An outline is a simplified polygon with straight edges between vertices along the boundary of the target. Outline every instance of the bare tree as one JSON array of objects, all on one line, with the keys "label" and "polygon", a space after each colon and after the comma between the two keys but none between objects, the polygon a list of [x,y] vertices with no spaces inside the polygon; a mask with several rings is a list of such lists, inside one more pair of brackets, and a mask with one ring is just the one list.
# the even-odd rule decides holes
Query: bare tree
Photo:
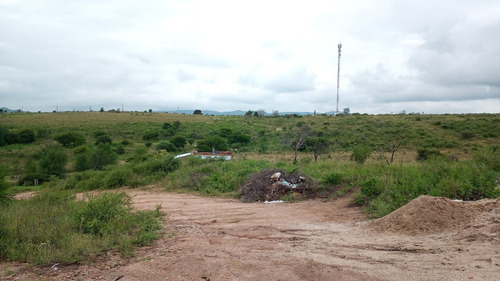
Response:
[{"label": "bare tree", "polygon": [[[392,164],[393,163],[395,154],[400,147],[404,139],[404,136],[399,136],[399,137],[389,142],[389,143],[385,148],[381,149],[381,152],[388,165]],[[387,152],[391,153],[390,159],[386,157],[385,152]]]},{"label": "bare tree", "polygon": [[296,126],[289,129],[284,133],[283,142],[286,145],[290,147],[294,150],[294,163],[298,162],[297,161],[297,158],[298,150],[304,147],[305,146],[307,137],[311,134],[311,131],[307,125],[301,123]]},{"label": "bare tree", "polygon": [[260,110],[257,110],[258,117],[265,117],[266,113],[267,112],[263,109],[258,109]]}]

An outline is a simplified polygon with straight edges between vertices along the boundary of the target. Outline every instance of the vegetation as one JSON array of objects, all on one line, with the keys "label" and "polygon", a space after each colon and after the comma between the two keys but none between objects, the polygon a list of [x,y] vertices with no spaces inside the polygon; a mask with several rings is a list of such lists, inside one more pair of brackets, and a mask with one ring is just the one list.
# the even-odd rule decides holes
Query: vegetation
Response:
[{"label": "vegetation", "polygon": [[67,192],[42,192],[30,199],[13,201],[9,204],[0,206],[0,258],[34,263],[35,264],[71,263],[95,257],[105,251],[116,248],[124,256],[131,256],[135,247],[149,244],[160,235],[161,223],[161,216],[160,210],[131,212],[131,200],[125,193],[105,193],[95,196],[88,195],[86,201],[76,200],[74,196]]},{"label": "vegetation", "polygon": [[[120,234],[109,230],[104,218],[89,216],[90,208],[104,209],[109,202],[124,208],[112,212],[131,220],[126,198],[120,197],[124,204],[115,204],[115,198],[89,199],[90,207],[72,197],[71,192],[114,188],[123,186],[134,187],[155,184],[170,190],[179,190],[213,196],[239,196],[239,188],[255,173],[265,169],[277,169],[305,174],[316,186],[320,196],[327,198],[352,194],[354,204],[360,206],[373,217],[383,216],[422,194],[468,200],[500,197],[498,185],[500,177],[500,115],[490,114],[448,115],[392,115],[374,116],[357,114],[332,116],[266,115],[263,110],[249,111],[243,116],[210,116],[201,114],[201,109],[199,114],[173,114],[142,112],[41,113],[37,114],[15,113],[1,115],[0,138],[0,155],[3,167],[0,174],[0,213],[1,258],[44,263],[55,260],[68,262],[95,255],[106,248],[131,249],[131,245],[141,245],[129,236],[119,240]],[[194,157],[174,159],[174,154],[193,151],[232,150],[234,157],[232,161],[204,160]],[[9,202],[8,195],[31,186],[45,191],[34,199]],[[31,237],[13,231],[22,228],[12,222],[16,212],[20,214],[19,223],[26,221],[26,227],[37,227],[43,237]],[[58,220],[63,224],[51,233],[43,234],[44,222]],[[23,218],[22,213],[38,212],[41,217]],[[74,250],[61,250],[65,240]],[[76,217],[85,217],[75,229]],[[52,215],[62,210],[66,211],[67,215]]]}]

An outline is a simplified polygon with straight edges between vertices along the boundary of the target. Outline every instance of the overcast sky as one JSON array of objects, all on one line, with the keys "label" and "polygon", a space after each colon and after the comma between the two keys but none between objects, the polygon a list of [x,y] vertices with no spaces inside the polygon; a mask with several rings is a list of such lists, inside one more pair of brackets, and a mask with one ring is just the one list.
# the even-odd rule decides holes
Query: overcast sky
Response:
[{"label": "overcast sky", "polygon": [[0,107],[33,111],[108,109],[149,110],[199,109],[224,111],[245,110],[329,112],[336,109],[338,42],[342,43],[339,110],[349,107],[352,112],[376,114],[405,112],[444,113],[500,113],[500,0],[376,0],[238,1],[154,0],[84,0],[0,0]]}]

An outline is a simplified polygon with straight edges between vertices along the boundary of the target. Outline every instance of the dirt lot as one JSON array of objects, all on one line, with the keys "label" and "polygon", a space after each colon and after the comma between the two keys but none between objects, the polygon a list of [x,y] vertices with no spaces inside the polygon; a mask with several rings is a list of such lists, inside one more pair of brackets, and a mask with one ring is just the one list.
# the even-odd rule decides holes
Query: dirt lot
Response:
[{"label": "dirt lot", "polygon": [[139,250],[133,259],[124,260],[114,253],[109,253],[108,257],[91,265],[70,265],[27,269],[22,265],[10,263],[1,263],[2,271],[9,271],[9,276],[0,278],[2,280],[188,280],[437,280],[497,280],[500,275],[500,200],[486,200],[471,203],[451,201],[443,198],[421,197],[382,219],[370,223],[357,208],[349,207],[349,197],[327,202],[312,200],[296,203],[269,204],[259,203],[242,203],[237,200],[207,198],[181,194],[164,193],[155,191],[126,190],[132,196],[136,209],[154,209],[158,204],[168,214],[165,221],[164,235],[154,246]]}]

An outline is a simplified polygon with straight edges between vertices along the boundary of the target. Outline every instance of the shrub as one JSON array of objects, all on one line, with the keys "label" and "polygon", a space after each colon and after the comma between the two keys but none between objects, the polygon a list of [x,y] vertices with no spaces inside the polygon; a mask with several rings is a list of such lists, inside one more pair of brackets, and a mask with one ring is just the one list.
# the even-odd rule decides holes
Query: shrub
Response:
[{"label": "shrub", "polygon": [[83,136],[79,134],[75,133],[66,133],[55,137],[55,140],[65,147],[74,147],[85,144],[85,140]]},{"label": "shrub", "polygon": [[131,211],[131,199],[124,193],[104,193],[97,196],[87,195],[86,196],[87,201],[85,205],[75,211],[73,215],[74,224],[80,233],[101,236],[106,235],[113,231],[113,222]]},{"label": "shrub", "polygon": [[159,143],[156,147],[156,150],[166,150],[168,152],[172,152],[177,150],[176,146],[174,144],[167,142],[161,142],[163,143]]},{"label": "shrub", "polygon": [[416,159],[417,161],[421,161],[426,160],[432,157],[442,156],[441,152],[439,150],[435,149],[426,148],[422,148],[417,150],[417,154]]},{"label": "shrub", "polygon": [[341,184],[343,180],[343,176],[341,173],[337,172],[332,172],[328,174],[327,174],[322,181],[323,184],[328,185],[336,185]]},{"label": "shrub", "polygon": [[11,132],[10,134],[9,129],[1,125],[0,126],[0,147],[4,146],[10,143],[9,141],[11,137]]},{"label": "shrub", "polygon": [[[0,206],[10,200],[8,196],[6,195],[6,191],[8,187],[7,181],[6,183],[5,181],[5,177],[7,173],[6,170],[6,166],[0,166]],[[1,238],[1,234],[0,232],[0,236]]]},{"label": "shrub", "polygon": [[83,171],[89,169],[99,170],[103,169],[107,165],[115,164],[117,160],[117,155],[112,149],[111,145],[102,143],[97,146],[90,149],[84,153],[78,154],[75,158],[75,170],[79,171]]},{"label": "shrub", "polygon": [[35,133],[33,130],[29,129],[22,129],[17,135],[17,142],[19,143],[26,144],[34,142],[36,140]]},{"label": "shrub", "polygon": [[95,144],[96,145],[98,145],[102,143],[107,144],[112,144],[112,139],[107,135],[101,135],[99,136],[98,136],[96,141]]},{"label": "shrub", "polygon": [[358,146],[354,148],[352,153],[351,156],[351,161],[354,161],[360,164],[363,164],[370,155],[372,152],[370,148],[366,146]]},{"label": "shrub", "polygon": [[143,135],[143,137],[142,137],[144,141],[150,141],[155,140],[159,138],[159,133],[155,131],[150,131],[152,132],[148,132]]},{"label": "shrub", "polygon": [[228,150],[228,145],[226,139],[223,138],[219,136],[210,136],[198,142],[198,150],[204,152],[212,151],[212,149],[219,150]]},{"label": "shrub", "polygon": [[65,166],[67,162],[67,155],[59,147],[50,147],[43,150],[41,158],[39,163],[40,163],[41,172],[43,173],[45,178],[48,178],[53,175],[60,177],[65,174]]},{"label": "shrub", "polygon": [[187,139],[183,136],[174,136],[170,141],[175,147],[178,151],[179,150],[183,149],[187,142]]},{"label": "shrub", "polygon": [[108,188],[112,188],[119,187],[127,185],[128,180],[132,177],[132,170],[129,168],[123,167],[125,168],[121,168],[117,169],[111,171],[106,174],[103,180],[104,186]]},{"label": "shrub", "polygon": [[131,255],[135,246],[146,245],[159,236],[161,214],[158,209],[154,211],[143,211],[131,212],[130,197],[123,193],[114,194],[106,193],[95,196],[87,196],[87,201],[77,200],[70,192],[42,192],[29,199],[23,200],[16,200],[9,204],[0,207],[0,259],[27,262],[43,265],[57,263],[67,264],[93,258],[110,249],[117,249],[124,255]]},{"label": "shrub", "polygon": [[137,165],[133,167],[134,172],[140,173],[145,175],[149,175],[157,173],[168,173],[173,171],[177,169],[180,165],[180,161],[170,156],[162,157],[155,157],[148,160]]}]

